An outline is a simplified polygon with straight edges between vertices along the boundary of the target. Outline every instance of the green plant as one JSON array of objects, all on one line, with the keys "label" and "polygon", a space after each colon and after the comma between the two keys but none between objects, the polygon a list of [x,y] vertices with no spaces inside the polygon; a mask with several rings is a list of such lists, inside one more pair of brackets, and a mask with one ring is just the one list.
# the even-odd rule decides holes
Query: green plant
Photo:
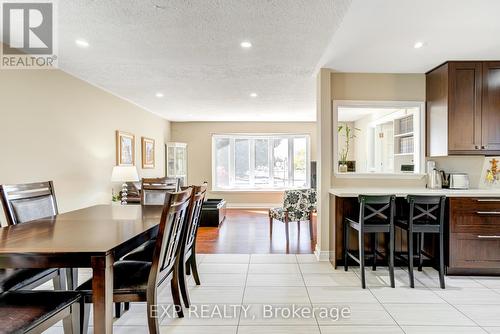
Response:
[{"label": "green plant", "polygon": [[115,194],[114,189],[112,189],[112,201],[115,202],[121,201],[120,200],[120,196],[119,194]]},{"label": "green plant", "polygon": [[360,130],[360,129],[353,127],[348,126],[350,125],[344,124],[339,124],[338,127],[338,133],[342,135],[345,139],[345,145],[343,149],[339,152],[339,162],[342,164],[346,164],[350,147],[350,143],[352,139],[356,138],[355,132]]}]

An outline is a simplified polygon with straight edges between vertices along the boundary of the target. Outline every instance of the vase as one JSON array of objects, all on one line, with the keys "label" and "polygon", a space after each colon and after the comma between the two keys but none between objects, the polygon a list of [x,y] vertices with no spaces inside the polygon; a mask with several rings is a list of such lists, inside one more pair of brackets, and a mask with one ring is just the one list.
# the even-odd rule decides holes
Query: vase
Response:
[{"label": "vase", "polygon": [[339,166],[339,172],[342,173],[346,173],[348,171],[348,167],[347,164],[341,163]]}]

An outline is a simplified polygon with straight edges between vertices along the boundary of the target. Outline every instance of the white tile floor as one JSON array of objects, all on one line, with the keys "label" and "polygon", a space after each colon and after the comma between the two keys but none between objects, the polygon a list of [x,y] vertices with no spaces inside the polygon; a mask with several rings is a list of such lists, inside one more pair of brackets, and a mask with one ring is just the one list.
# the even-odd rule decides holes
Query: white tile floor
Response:
[{"label": "white tile floor", "polygon": [[[500,333],[500,278],[488,277],[446,277],[447,290],[438,289],[437,271],[425,268],[423,272],[415,272],[416,289],[408,288],[408,276],[404,268],[396,271],[396,289],[390,288],[387,269],[381,267],[375,272],[367,271],[367,290],[360,289],[359,269],[352,267],[348,273],[341,268],[336,270],[328,263],[318,263],[312,255],[199,255],[202,286],[196,286],[190,278],[191,314],[186,310],[184,319],[166,316],[161,322],[162,333],[244,334],[261,333],[291,334],[296,333],[406,333],[410,334],[425,333]],[[133,303],[130,311],[114,322],[114,332],[120,334],[132,334],[147,333],[145,304]],[[286,311],[292,310],[293,305],[307,311],[300,316],[287,316]],[[171,298],[166,288],[160,295],[160,300],[168,304]],[[48,330],[47,333],[63,333],[59,325]],[[278,314],[269,318],[269,307]],[[90,273],[81,271],[81,281]],[[341,311],[349,312],[348,316],[338,317]],[[203,304],[208,304],[207,309],[202,311]]]}]

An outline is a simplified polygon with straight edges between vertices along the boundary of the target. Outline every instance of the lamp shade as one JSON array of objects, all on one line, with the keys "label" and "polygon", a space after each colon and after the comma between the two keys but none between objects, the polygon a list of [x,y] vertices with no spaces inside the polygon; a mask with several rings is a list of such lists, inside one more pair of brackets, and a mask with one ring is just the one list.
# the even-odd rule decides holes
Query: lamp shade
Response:
[{"label": "lamp shade", "polygon": [[115,166],[113,169],[111,179],[112,182],[135,182],[139,181],[139,178],[137,170],[135,166]]}]

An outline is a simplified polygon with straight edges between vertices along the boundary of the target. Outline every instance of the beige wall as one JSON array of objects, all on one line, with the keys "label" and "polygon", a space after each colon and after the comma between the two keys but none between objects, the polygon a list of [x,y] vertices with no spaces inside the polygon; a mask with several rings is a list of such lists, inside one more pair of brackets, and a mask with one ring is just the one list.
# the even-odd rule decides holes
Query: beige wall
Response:
[{"label": "beige wall", "polygon": [[[331,73],[330,91],[332,100],[380,101],[425,101],[425,74],[389,74],[367,73]],[[422,186],[425,184],[425,179],[416,180],[356,179],[336,178],[332,176],[332,185],[340,187],[345,186]]]},{"label": "beige wall", "polygon": [[356,100],[379,101],[425,101],[425,74],[389,74],[367,73],[331,73],[331,89],[332,99],[337,100]]},{"label": "beige wall", "polygon": [[332,235],[330,232],[330,220],[329,189],[331,188],[332,166],[332,155],[333,151],[332,138],[338,131],[333,129],[332,116],[331,81],[331,73],[329,69],[321,69],[317,77],[317,115],[318,157],[318,207],[317,226],[318,240],[315,251],[317,256],[320,260],[328,260],[330,239]]},{"label": "beige wall", "polygon": [[[164,176],[164,143],[169,137],[169,122],[111,94],[58,70],[0,70],[0,158],[0,183],[21,183],[50,180],[54,181],[59,208],[62,212],[100,203],[110,203],[112,186],[110,180],[111,172],[115,162],[115,130],[119,129],[136,135],[136,163],[140,176]],[[140,140],[141,136],[154,138],[156,142],[156,169],[141,170],[141,157]],[[0,214],[0,221],[5,218]]]},{"label": "beige wall", "polygon": [[[274,122],[171,122],[171,141],[188,143],[188,183],[193,184],[198,184],[204,181],[208,181],[210,190],[212,186],[212,146],[212,134],[223,133],[298,133],[310,135],[311,157],[312,161],[316,159],[316,128],[314,122],[290,122],[286,123]],[[223,198],[232,206],[245,206],[251,204],[264,204],[267,206],[280,203],[282,202],[282,192],[209,192],[209,197],[214,198]]]}]

